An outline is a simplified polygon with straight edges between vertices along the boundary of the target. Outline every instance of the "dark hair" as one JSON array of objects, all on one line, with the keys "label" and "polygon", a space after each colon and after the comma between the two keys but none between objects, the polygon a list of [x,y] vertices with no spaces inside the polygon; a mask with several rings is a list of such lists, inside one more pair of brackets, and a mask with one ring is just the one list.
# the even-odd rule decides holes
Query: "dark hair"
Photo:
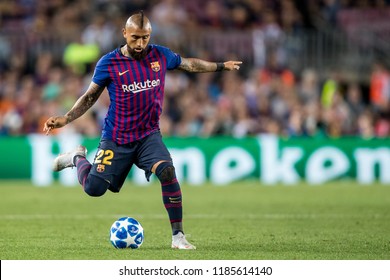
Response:
[{"label": "dark hair", "polygon": [[146,24],[147,27],[149,23],[149,22],[148,18],[145,16],[143,10],[140,11],[130,16],[126,22],[125,26],[134,24],[137,27],[141,29],[144,29]]},{"label": "dark hair", "polygon": [[142,9],[139,13],[140,13],[140,28],[143,29],[144,25],[144,13]]}]

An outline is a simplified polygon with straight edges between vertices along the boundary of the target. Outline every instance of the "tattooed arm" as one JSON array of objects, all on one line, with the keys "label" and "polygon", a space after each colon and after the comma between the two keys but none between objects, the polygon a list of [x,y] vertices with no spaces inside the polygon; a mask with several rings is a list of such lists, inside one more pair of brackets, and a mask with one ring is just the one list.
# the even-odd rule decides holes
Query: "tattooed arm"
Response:
[{"label": "tattooed arm", "polygon": [[87,90],[76,102],[70,111],[63,116],[55,116],[51,117],[45,122],[43,130],[47,136],[51,130],[62,127],[73,121],[83,115],[87,110],[93,106],[100,96],[104,89],[92,81],[90,85]]},{"label": "tattooed arm", "polygon": [[182,56],[182,59],[181,63],[178,68],[178,69],[183,70],[189,72],[212,72],[225,70],[229,71],[234,70],[239,70],[240,66],[243,63],[240,61],[231,61],[216,63],[218,62],[211,62],[196,58],[183,58]]},{"label": "tattooed arm", "polygon": [[67,118],[67,123],[69,123],[83,115],[84,113],[94,105],[100,96],[104,89],[92,81],[89,87],[85,93],[77,100],[75,104],[69,112],[65,114],[66,120]]}]

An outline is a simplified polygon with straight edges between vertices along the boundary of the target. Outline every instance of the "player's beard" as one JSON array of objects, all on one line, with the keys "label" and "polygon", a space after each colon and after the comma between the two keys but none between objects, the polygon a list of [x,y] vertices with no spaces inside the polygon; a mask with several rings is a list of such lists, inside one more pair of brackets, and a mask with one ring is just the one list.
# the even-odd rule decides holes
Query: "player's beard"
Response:
[{"label": "player's beard", "polygon": [[147,53],[146,49],[148,48],[144,48],[141,52],[134,51],[136,50],[131,48],[127,45],[127,50],[131,57],[136,60],[140,60],[146,57]]}]

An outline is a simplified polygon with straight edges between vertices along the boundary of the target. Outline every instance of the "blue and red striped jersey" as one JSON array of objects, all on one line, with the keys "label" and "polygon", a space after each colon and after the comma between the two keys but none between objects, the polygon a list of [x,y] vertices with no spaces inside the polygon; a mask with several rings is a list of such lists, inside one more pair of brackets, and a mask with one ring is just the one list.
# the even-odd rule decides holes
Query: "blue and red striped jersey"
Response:
[{"label": "blue and red striped jersey", "polygon": [[148,54],[143,60],[136,60],[125,56],[120,52],[120,47],[102,57],[97,63],[92,81],[102,87],[107,87],[110,100],[110,105],[103,125],[102,136],[103,139],[109,139],[119,144],[126,144],[141,139],[159,129],[159,118],[162,111],[166,70],[176,69],[181,64],[181,57],[166,47],[152,44],[148,46]]}]

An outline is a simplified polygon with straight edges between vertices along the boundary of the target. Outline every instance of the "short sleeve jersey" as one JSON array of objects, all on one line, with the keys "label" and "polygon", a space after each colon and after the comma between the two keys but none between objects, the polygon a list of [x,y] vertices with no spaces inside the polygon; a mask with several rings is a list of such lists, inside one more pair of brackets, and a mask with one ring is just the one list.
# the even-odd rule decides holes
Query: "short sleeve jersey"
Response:
[{"label": "short sleeve jersey", "polygon": [[159,120],[162,110],[165,80],[166,71],[175,69],[181,64],[181,57],[166,47],[152,44],[148,46],[148,53],[144,59],[137,60],[124,56],[119,48],[103,56],[98,62],[96,66],[92,81],[102,87],[107,87],[110,99],[110,103],[107,114],[104,121],[102,133],[102,138],[112,140],[119,144],[125,144],[139,140],[159,129]]}]

